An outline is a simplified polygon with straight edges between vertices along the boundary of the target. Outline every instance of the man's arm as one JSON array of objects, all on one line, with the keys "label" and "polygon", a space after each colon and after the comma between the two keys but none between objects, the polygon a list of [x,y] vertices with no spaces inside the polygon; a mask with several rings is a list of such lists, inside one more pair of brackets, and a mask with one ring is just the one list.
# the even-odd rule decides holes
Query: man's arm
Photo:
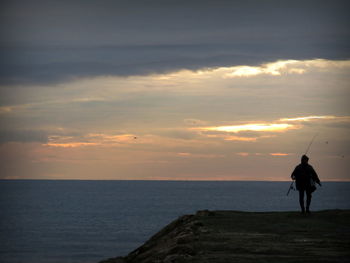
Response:
[{"label": "man's arm", "polygon": [[292,180],[295,180],[296,178],[296,174],[297,166],[292,173],[291,176]]},{"label": "man's arm", "polygon": [[318,176],[316,172],[311,165],[312,178],[315,182],[321,186],[322,186],[322,185]]}]

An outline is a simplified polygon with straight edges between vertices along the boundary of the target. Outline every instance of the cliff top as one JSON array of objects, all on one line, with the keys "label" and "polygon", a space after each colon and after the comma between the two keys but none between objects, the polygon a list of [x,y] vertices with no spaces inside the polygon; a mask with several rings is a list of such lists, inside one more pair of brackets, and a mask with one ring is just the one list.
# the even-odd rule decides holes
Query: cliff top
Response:
[{"label": "cliff top", "polygon": [[206,211],[198,211],[195,215],[185,215],[172,222],[155,235],[143,245],[126,256],[105,260],[100,263],[182,263],[190,262],[197,263],[266,262],[350,262],[350,210],[331,210],[315,212],[305,215],[295,212],[249,212],[227,211]]}]

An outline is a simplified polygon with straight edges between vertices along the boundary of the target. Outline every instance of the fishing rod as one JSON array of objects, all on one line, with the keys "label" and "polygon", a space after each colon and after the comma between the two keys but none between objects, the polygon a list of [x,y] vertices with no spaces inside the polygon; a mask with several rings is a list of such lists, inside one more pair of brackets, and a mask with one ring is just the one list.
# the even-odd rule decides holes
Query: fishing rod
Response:
[{"label": "fishing rod", "polygon": [[294,180],[293,180],[290,186],[286,195],[288,196],[291,190],[295,190],[294,187]]},{"label": "fishing rod", "polygon": [[306,155],[309,151],[311,146],[315,139],[318,135],[320,133],[316,133],[313,137],[308,146],[306,150],[304,155]]},{"label": "fishing rod", "polygon": [[[313,143],[315,139],[318,135],[318,133],[316,133],[313,137],[308,146],[306,150],[304,155],[305,155],[309,152],[310,148]],[[294,185],[294,180],[293,180],[290,186],[286,195],[288,196],[291,190],[295,190]]]}]

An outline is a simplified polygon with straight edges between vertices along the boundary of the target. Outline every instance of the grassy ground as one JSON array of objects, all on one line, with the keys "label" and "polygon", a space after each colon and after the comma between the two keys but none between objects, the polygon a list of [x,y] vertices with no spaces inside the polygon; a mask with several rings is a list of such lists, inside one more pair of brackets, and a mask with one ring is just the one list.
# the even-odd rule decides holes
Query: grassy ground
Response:
[{"label": "grassy ground", "polygon": [[230,211],[201,211],[194,215],[183,216],[171,223],[153,237],[142,246],[123,258],[110,259],[102,262],[150,263],[161,262],[167,263],[186,262],[200,263],[265,262],[350,262],[350,210],[332,210],[316,212],[309,215],[302,215],[296,212],[275,212],[257,213]]}]

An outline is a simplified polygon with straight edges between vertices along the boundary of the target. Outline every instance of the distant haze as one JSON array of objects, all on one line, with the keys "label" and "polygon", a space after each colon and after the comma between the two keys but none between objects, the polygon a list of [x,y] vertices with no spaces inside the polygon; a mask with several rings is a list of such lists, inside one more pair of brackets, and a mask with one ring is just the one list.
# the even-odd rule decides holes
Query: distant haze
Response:
[{"label": "distant haze", "polygon": [[0,179],[94,179],[147,180],[289,180],[292,170],[315,136],[308,153],[310,161],[322,180],[349,180],[350,118],[349,99],[350,61],[348,1],[260,1],[256,0],[238,1],[111,1],[53,1],[1,1],[0,22],[0,56]]}]

